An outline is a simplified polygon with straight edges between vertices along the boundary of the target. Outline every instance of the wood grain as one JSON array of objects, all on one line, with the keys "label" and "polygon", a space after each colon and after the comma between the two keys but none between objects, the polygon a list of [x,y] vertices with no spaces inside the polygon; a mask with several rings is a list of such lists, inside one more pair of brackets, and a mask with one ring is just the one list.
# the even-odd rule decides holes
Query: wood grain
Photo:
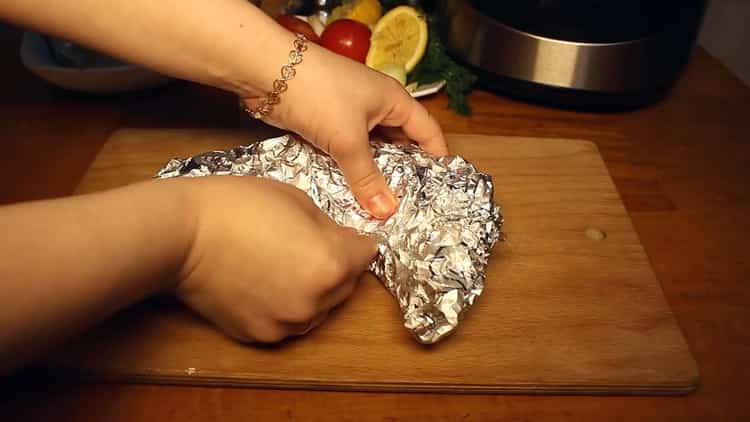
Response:
[{"label": "wood grain", "polygon": [[[698,381],[697,369],[654,276],[638,238],[594,144],[585,141],[467,135],[449,135],[451,151],[467,158],[496,180],[496,197],[504,207],[508,240],[497,247],[488,270],[485,292],[454,335],[432,348],[419,345],[403,329],[395,302],[372,275],[363,278],[359,291],[321,327],[306,337],[275,347],[245,347],[226,338],[208,324],[176,305],[160,301],[128,311],[55,357],[51,364],[96,378],[171,383],[375,391],[402,391],[677,394],[693,391]],[[188,130],[120,130],[106,143],[79,185],[78,193],[100,190],[150,178],[169,158],[240,145],[259,138],[251,132]]]}]

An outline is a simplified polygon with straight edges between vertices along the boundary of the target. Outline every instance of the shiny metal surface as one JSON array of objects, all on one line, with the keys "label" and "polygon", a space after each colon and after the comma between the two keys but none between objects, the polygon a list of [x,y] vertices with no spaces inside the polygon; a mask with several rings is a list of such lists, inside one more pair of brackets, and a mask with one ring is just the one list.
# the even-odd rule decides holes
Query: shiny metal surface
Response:
[{"label": "shiny metal surface", "polygon": [[590,43],[565,41],[543,37],[516,29],[479,12],[466,0],[442,0],[439,7],[444,26],[443,31],[449,51],[467,63],[497,75],[550,86],[608,93],[635,92],[668,84],[675,78],[692,46],[691,34],[678,31],[663,31],[650,37],[634,40],[612,43]]},{"label": "shiny metal surface", "polygon": [[415,147],[402,147],[380,142],[372,143],[375,161],[399,200],[399,209],[387,220],[375,219],[359,206],[348,187],[341,171],[332,158],[289,134],[225,151],[215,151],[188,158],[171,160],[158,174],[158,178],[218,175],[257,176],[288,183],[306,192],[316,205],[337,223],[374,236],[378,243],[378,255],[369,267],[396,299],[402,312],[405,326],[420,343],[430,344],[439,341],[455,329],[463,315],[483,291],[486,267],[491,249],[501,237],[502,215],[493,200],[493,186],[491,178],[460,157],[454,156],[435,158]]}]

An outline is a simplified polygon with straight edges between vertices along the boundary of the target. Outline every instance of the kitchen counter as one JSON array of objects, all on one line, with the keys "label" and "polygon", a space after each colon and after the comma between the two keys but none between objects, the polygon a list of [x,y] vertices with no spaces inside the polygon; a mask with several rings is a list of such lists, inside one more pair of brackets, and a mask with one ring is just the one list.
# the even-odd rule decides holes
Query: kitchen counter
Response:
[{"label": "kitchen counter", "polygon": [[[695,53],[685,74],[667,100],[638,111],[613,114],[578,113],[530,105],[478,91],[471,95],[474,115],[464,118],[447,111],[444,93],[422,101],[447,132],[587,139],[597,144],[637,230],[657,276],[701,370],[701,384],[696,393],[682,397],[614,397],[347,393],[122,384],[53,380],[39,373],[24,372],[2,381],[1,420],[161,420],[330,420],[477,420],[505,418],[515,420],[739,420],[750,413],[747,382],[750,377],[750,259],[744,245],[750,234],[750,90],[700,48]],[[109,134],[121,127],[193,127],[232,128],[251,124],[238,110],[231,95],[180,81],[156,90],[114,97],[92,97],[67,93],[49,87],[24,70],[18,58],[20,31],[0,26],[0,181],[0,204],[66,195],[71,193]]]}]

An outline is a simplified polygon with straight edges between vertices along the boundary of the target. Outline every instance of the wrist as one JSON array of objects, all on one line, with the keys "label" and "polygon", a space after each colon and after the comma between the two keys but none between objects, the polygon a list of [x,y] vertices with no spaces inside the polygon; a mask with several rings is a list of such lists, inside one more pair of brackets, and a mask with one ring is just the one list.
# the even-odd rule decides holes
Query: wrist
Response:
[{"label": "wrist", "polygon": [[140,256],[139,269],[142,296],[146,296],[173,291],[179,282],[181,273],[190,253],[196,231],[198,210],[194,183],[194,179],[170,179],[144,182],[124,188],[133,192],[129,196],[129,201],[134,202],[136,218],[140,221],[136,232],[131,233]]},{"label": "wrist", "polygon": [[[286,87],[281,91],[267,113],[259,117],[266,123],[284,129],[293,131],[309,140],[314,131],[310,128],[319,122],[310,116],[319,115],[315,107],[311,108],[309,103],[311,98],[321,98],[324,103],[327,96],[335,95],[335,69],[331,69],[329,55],[335,54],[312,42],[306,41],[306,47],[301,54],[301,61],[294,66],[294,77],[284,82]],[[245,108],[249,115],[255,118],[253,111],[260,111],[272,91],[275,81],[281,78],[283,67],[289,63],[289,55],[296,51],[295,46],[296,35],[288,33],[288,43],[284,46],[286,54],[276,63],[272,65],[273,72],[266,81],[271,89],[255,96],[243,97],[240,106]]]},{"label": "wrist", "polygon": [[190,258],[197,235],[200,210],[200,186],[202,181],[191,178],[178,178],[178,179],[158,181],[168,191],[174,215],[169,223],[170,240],[167,250],[169,251],[165,271],[167,275],[157,287],[160,291],[173,292],[178,286],[190,273]]},{"label": "wrist", "polygon": [[233,92],[242,99],[260,99],[273,90],[273,81],[280,77],[280,68],[288,62],[289,51],[293,49],[295,35],[279,25],[271,18],[258,10],[253,10],[252,13],[257,14],[256,19],[252,20],[253,30],[244,44],[243,53],[237,55],[236,67],[216,69],[220,72],[227,72],[219,76],[223,81],[224,88]]}]

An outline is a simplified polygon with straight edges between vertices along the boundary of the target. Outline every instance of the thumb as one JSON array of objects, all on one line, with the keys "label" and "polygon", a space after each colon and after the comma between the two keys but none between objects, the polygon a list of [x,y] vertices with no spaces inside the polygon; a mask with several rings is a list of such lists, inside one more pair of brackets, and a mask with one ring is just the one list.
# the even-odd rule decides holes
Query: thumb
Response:
[{"label": "thumb", "polygon": [[348,183],[355,197],[361,206],[371,213],[375,218],[384,219],[395,213],[397,202],[386,182],[384,177],[374,162],[368,139],[364,136],[352,142],[332,143],[331,154],[341,168]]}]

